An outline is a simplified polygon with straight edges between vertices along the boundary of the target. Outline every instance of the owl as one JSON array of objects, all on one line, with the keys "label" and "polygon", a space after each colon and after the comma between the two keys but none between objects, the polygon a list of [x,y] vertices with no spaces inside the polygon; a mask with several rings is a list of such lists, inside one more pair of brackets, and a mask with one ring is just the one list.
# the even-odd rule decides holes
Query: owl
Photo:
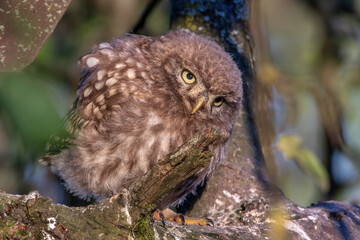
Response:
[{"label": "owl", "polygon": [[66,188],[75,195],[83,199],[95,198],[101,200],[112,196],[124,188],[129,188],[157,164],[158,160],[173,151],[198,132],[211,127],[220,129],[224,133],[221,139],[208,148],[213,154],[210,164],[183,182],[164,198],[158,208],[163,209],[170,205],[178,203],[208,176],[224,158],[224,153],[240,108],[242,96],[242,85],[241,72],[228,54],[214,42],[184,30],[178,30],[156,37],[127,34],[111,41],[98,44],[91,53],[81,58],[79,62],[82,73],[75,102],[65,121],[66,136],[51,140],[48,145],[47,153],[41,160],[50,165],[51,170],[64,180]]}]

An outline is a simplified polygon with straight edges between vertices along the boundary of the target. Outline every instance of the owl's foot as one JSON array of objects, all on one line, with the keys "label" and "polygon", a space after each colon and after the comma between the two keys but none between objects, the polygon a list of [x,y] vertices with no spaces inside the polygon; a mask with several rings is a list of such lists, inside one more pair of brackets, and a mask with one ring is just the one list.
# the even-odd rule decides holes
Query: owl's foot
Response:
[{"label": "owl's foot", "polygon": [[214,222],[211,219],[207,218],[190,218],[185,216],[181,214],[176,213],[167,207],[166,209],[162,210],[162,211],[158,209],[153,212],[152,215],[153,219],[157,220],[162,222],[165,227],[165,221],[170,221],[184,224],[189,225],[211,226],[215,227],[214,226]]}]

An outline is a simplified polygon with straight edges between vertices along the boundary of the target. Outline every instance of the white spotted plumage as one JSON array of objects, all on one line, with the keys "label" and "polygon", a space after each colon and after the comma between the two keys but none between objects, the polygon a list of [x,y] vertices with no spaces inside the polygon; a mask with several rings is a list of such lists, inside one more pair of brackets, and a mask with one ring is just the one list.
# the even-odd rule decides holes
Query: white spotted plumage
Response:
[{"label": "white spotted plumage", "polygon": [[98,59],[94,57],[91,57],[87,59],[86,62],[87,66],[90,68],[92,68],[93,67],[99,63],[99,59]]},{"label": "white spotted plumage", "polygon": [[[77,99],[66,120],[68,137],[49,143],[48,152],[42,160],[50,164],[51,170],[64,179],[66,187],[76,195],[84,199],[95,198],[100,200],[118,193],[121,189],[131,187],[163,157],[177,148],[197,132],[210,127],[218,128],[225,133],[223,138],[209,147],[214,155],[209,166],[203,169],[175,188],[162,202],[158,207],[163,208],[170,204],[178,202],[197,185],[213,172],[216,166],[224,157],[224,152],[239,110],[242,96],[242,85],[241,74],[236,65],[225,51],[213,42],[186,31],[175,31],[159,37],[148,37],[136,35],[126,35],[107,43],[101,43],[89,54],[78,60],[83,73],[79,85]],[[192,84],[186,83],[181,77],[184,70],[189,71],[197,79]],[[224,98],[224,104],[217,107],[212,103],[216,97]],[[196,102],[199,97],[205,99],[201,106],[192,114]],[[62,148],[60,152],[52,152],[52,146],[56,149]]]},{"label": "white spotted plumage", "polygon": [[117,79],[112,77],[112,78],[107,79],[105,85],[109,87],[113,85],[117,82]]}]

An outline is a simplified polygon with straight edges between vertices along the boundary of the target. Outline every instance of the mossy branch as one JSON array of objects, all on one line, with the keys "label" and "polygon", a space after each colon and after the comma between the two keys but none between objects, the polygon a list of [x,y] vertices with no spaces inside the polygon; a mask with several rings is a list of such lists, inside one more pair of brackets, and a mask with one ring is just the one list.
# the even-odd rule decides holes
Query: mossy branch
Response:
[{"label": "mossy branch", "polygon": [[222,135],[218,130],[210,129],[198,134],[185,143],[176,151],[167,155],[135,186],[130,191],[124,190],[117,195],[101,203],[84,207],[70,207],[51,203],[50,199],[40,196],[37,192],[33,192],[28,195],[12,195],[0,191],[0,239],[38,239],[42,238],[55,239],[119,239],[119,237],[131,237],[137,229],[145,224],[137,224],[144,216],[148,217],[150,213],[167,193],[171,191],[176,185],[209,164],[212,155],[207,147]]},{"label": "mossy branch", "polygon": [[143,206],[151,204],[152,205],[156,205],[160,203],[161,199],[177,185],[208,165],[213,154],[206,148],[220,137],[220,131],[213,129],[208,129],[196,135],[183,145],[175,152],[166,156],[164,159],[160,160],[156,166],[150,170],[146,177],[131,190],[133,202],[137,205]]}]

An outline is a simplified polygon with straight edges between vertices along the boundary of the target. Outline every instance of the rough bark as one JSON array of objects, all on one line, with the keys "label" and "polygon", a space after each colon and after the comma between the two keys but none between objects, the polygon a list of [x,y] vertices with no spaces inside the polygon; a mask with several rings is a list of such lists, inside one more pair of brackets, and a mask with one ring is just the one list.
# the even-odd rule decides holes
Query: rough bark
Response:
[{"label": "rough bark", "polygon": [[80,208],[71,208],[61,205],[51,204],[50,200],[39,196],[35,192],[25,196],[10,195],[0,192],[0,237],[5,238],[35,239],[39,238],[52,239],[126,239],[136,238],[145,239],[283,239],[355,239],[360,233],[360,208],[354,205],[332,201],[317,204],[306,209],[287,200],[277,188],[271,185],[265,167],[255,128],[252,95],[255,91],[254,63],[249,25],[250,13],[249,1],[203,1],[199,0],[185,1],[173,0],[172,28],[187,28],[198,33],[214,39],[224,46],[225,50],[231,53],[243,73],[244,89],[243,107],[234,131],[232,141],[227,151],[227,158],[207,184],[207,188],[190,213],[192,215],[212,218],[216,223],[215,227],[189,226],[168,222],[164,228],[162,223],[156,222],[150,225],[148,215],[153,208],[171,188],[190,174],[205,165],[211,155],[205,148],[221,134],[214,130],[210,130],[195,137],[173,154],[162,160],[160,165],[145,177],[144,181],[133,189],[124,192],[102,203]]},{"label": "rough bark", "polygon": [[270,187],[269,179],[266,170],[254,123],[253,98],[255,91],[255,81],[253,48],[250,32],[250,1],[233,1],[227,4],[223,1],[215,2],[192,1],[193,5],[180,1],[173,1],[173,28],[188,28],[200,34],[211,37],[224,47],[232,56],[243,73],[244,91],[244,97],[241,113],[235,126],[231,143],[227,149],[226,161],[217,170],[215,175],[208,181],[206,191],[191,212],[195,215],[207,215],[223,225],[230,223],[234,225],[242,224],[240,219],[234,213],[238,211],[243,212],[244,205],[270,206],[270,202],[265,200],[262,196]]},{"label": "rough bark", "polygon": [[207,147],[221,136],[221,132],[214,129],[209,129],[195,136],[185,143],[175,152],[168,155],[163,159],[159,161],[158,165],[145,175],[142,181],[129,190],[125,190],[112,198],[99,204],[82,207],[73,208],[62,205],[52,204],[51,200],[40,196],[37,192],[33,192],[28,195],[21,196],[0,192],[0,239],[38,239],[42,238],[49,239],[112,239],[139,237],[154,237],[154,233],[149,228],[149,216],[165,195],[171,191],[175,186],[209,164],[212,155]]}]

